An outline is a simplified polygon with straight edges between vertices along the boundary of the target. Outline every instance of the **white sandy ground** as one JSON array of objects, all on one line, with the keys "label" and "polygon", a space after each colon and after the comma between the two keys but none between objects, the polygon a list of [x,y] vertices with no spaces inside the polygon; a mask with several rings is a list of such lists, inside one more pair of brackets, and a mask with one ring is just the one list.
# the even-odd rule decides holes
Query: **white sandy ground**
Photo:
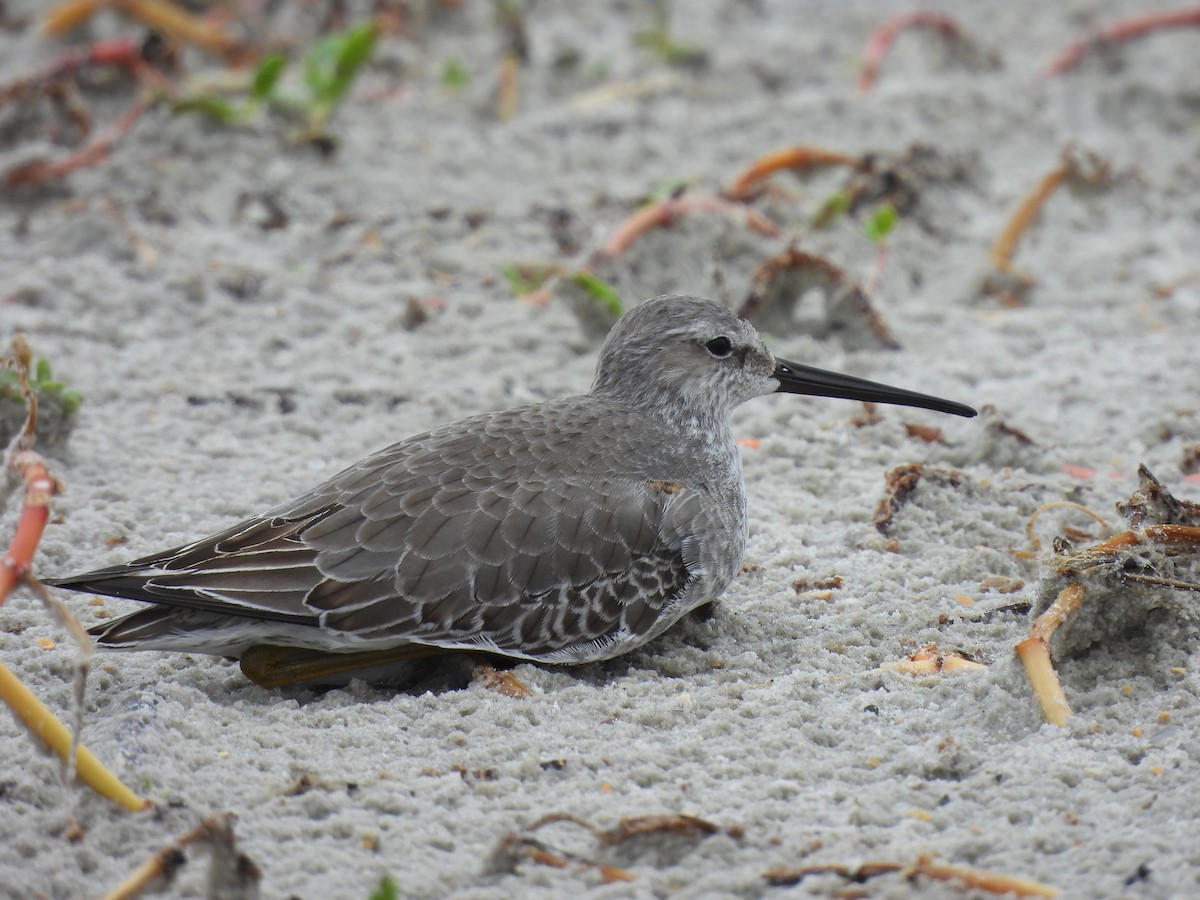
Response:
[{"label": "white sandy ground", "polygon": [[[1059,666],[1075,714],[1063,729],[1043,724],[1013,651],[1030,618],[998,608],[1038,598],[1039,563],[1014,560],[1028,515],[1047,500],[1076,499],[1111,517],[1143,461],[1182,497],[1200,494],[1179,467],[1185,448],[1200,440],[1200,293],[1194,283],[1162,298],[1152,288],[1195,269],[1200,205],[1200,33],[1153,35],[1046,84],[1033,73],[1089,22],[1137,11],[1139,2],[941,4],[1002,58],[1001,68],[973,73],[948,62],[931,35],[903,36],[870,97],[854,93],[855,62],[871,26],[898,3],[730,2],[676,3],[675,37],[708,48],[712,66],[698,73],[669,69],[629,44],[650,19],[629,3],[541,2],[529,16],[532,56],[518,116],[501,124],[488,112],[500,39],[487,3],[437,17],[421,46],[392,41],[334,124],[342,146],[330,161],[287,145],[272,126],[233,130],[153,112],[105,163],[44,191],[5,196],[0,207],[0,338],[22,329],[86,399],[70,442],[51,457],[66,486],[37,560],[44,575],[78,573],[197,537],[295,494],[380,446],[453,417],[587,389],[597,345],[561,303],[538,309],[512,299],[498,268],[513,261],[566,261],[553,240],[553,210],[583,249],[594,246],[660,182],[685,177],[697,192],[718,190],[753,156],[797,142],[891,155],[919,140],[973,160],[970,183],[931,188],[923,208],[935,231],[902,221],[876,300],[903,349],[892,353],[789,331],[770,337],[778,354],[995,408],[1038,443],[1025,447],[973,421],[889,408],[872,427],[855,427],[856,404],[791,397],[759,399],[737,414],[737,433],[762,442],[744,455],[751,518],[747,566],[709,623],[686,623],[645,650],[599,666],[514,669],[533,696],[515,701],[481,686],[416,696],[359,685],[322,694],[258,689],[226,661],[176,654],[102,654],[88,685],[85,742],[129,783],[160,802],[160,815],[129,815],[83,791],[75,811],[87,834],[69,845],[58,769],[9,717],[0,717],[0,896],[97,897],[164,843],[215,810],[235,811],[241,848],[263,869],[263,897],[362,898],[389,873],[408,897],[831,897],[843,884],[831,875],[771,889],[761,873],[782,866],[937,855],[942,861],[1040,879],[1077,898],[1200,896],[1200,678],[1185,616],[1158,621],[1151,640],[1128,632]],[[1055,196],[1016,256],[1039,283],[1020,310],[972,294],[990,243],[1015,205],[1074,139],[1104,155],[1126,177],[1097,197]],[[623,817],[686,811],[744,834],[600,845],[569,824],[537,833],[550,846],[628,869],[637,880],[609,885],[584,866],[495,868],[490,861],[503,835],[557,811],[610,827]],[[630,300],[663,289],[738,296],[748,271],[712,262],[714,233],[762,256],[777,248],[729,226],[695,223],[648,237],[617,275]],[[49,705],[68,711],[73,650],[33,598],[18,593],[3,609],[0,654]],[[921,485],[885,538],[870,523],[888,468],[912,462],[962,469],[962,486]],[[984,671],[918,679],[880,669],[930,641],[987,663]],[[6,82],[60,52],[25,27],[0,31],[0,75]],[[875,252],[851,223],[801,240],[865,278]],[[835,183],[781,177],[771,213],[800,224]],[[959,887],[887,877],[868,883],[869,897],[963,897]],[[56,147],[6,118],[0,156],[4,168]],[[447,94],[438,75],[452,57],[473,75],[465,95]],[[205,864],[194,857],[170,895],[202,896]],[[408,299],[441,301],[445,310],[407,331]],[[66,598],[86,623],[130,605]],[[792,583],[841,576],[830,600],[797,593]],[[944,446],[906,437],[905,421],[943,427]],[[553,54],[572,47],[584,57],[575,75],[554,72]],[[266,196],[287,214],[286,228],[262,230]],[[983,591],[991,574],[1024,580],[1018,594]],[[1063,513],[1045,520],[1044,534],[1089,521]],[[635,93],[580,98],[611,83],[641,86]],[[121,110],[120,94],[93,101],[100,117]],[[1071,477],[1062,464],[1095,467],[1094,479]],[[290,6],[278,27],[306,27]],[[11,535],[16,509],[10,500],[0,531]],[[38,4],[7,2],[10,20]],[[155,259],[138,258],[131,235],[150,247]]]}]

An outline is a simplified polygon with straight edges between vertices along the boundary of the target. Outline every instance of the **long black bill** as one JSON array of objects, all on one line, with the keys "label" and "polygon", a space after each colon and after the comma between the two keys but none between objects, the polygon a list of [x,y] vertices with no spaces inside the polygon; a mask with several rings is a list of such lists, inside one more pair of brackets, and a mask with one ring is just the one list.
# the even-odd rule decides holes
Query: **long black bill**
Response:
[{"label": "long black bill", "polygon": [[968,417],[977,416],[976,410],[966,405],[915,392],[889,386],[848,375],[836,373],[777,359],[774,377],[780,381],[779,392],[784,392],[917,407]]}]

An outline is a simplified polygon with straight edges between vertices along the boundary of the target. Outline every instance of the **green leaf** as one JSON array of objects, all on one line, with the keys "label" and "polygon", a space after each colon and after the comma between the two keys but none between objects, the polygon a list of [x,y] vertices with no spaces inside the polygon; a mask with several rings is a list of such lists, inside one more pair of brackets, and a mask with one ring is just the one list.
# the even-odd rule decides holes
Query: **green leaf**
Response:
[{"label": "green leaf", "polygon": [[375,22],[366,22],[347,33],[338,53],[335,64],[335,76],[340,87],[338,97],[348,87],[364,64],[369,60],[379,33]]},{"label": "green leaf", "polygon": [[394,877],[387,875],[381,879],[377,888],[370,893],[369,900],[399,900],[399,889]]},{"label": "green leaf", "polygon": [[305,82],[316,104],[331,107],[338,102],[347,90],[363,64],[369,59],[379,31],[373,22],[368,22],[344,32],[328,36],[317,42],[305,56]]},{"label": "green leaf", "polygon": [[838,190],[828,196],[814,217],[813,223],[816,228],[826,227],[839,217],[847,212],[851,203],[851,196],[846,190]]},{"label": "green leaf", "polygon": [[680,178],[667,180],[662,182],[652,189],[646,201],[648,203],[656,203],[665,200],[680,197],[686,192],[689,186],[689,180]]},{"label": "green leaf", "polygon": [[529,282],[515,265],[506,265],[502,267],[502,273],[505,277],[514,296],[521,297],[526,296],[530,291]]},{"label": "green leaf", "polygon": [[213,95],[198,95],[191,97],[185,98],[174,103],[172,110],[176,113],[186,113],[193,112],[203,114],[227,124],[236,124],[242,117],[242,111],[240,107],[220,97]]},{"label": "green leaf", "polygon": [[885,242],[888,236],[898,222],[899,216],[892,204],[884,203],[864,222],[863,229],[868,238],[878,244]]},{"label": "green leaf", "polygon": [[64,414],[71,415],[78,411],[82,403],[83,398],[81,392],[71,389],[63,391],[59,399],[61,408]]},{"label": "green leaf", "polygon": [[256,68],[253,79],[251,93],[252,98],[259,101],[265,100],[274,88],[287,63],[286,59],[282,55],[273,54],[264,58]]},{"label": "green leaf", "polygon": [[615,317],[621,316],[624,311],[624,305],[618,292],[610,285],[589,272],[578,272],[572,278],[573,282],[586,291],[603,306],[605,310]]},{"label": "green leaf", "polygon": [[708,52],[700,47],[678,43],[671,39],[665,27],[656,27],[633,34],[632,41],[635,46],[647,51],[669,65],[701,68],[708,64]]},{"label": "green leaf", "polygon": [[864,230],[868,237],[879,243],[885,241],[894,228],[898,221],[898,215],[895,209],[890,205],[885,204],[872,216],[864,224]]},{"label": "green leaf", "polygon": [[501,270],[506,279],[513,294],[518,298],[527,296],[541,287],[553,275],[559,270],[553,266],[520,265],[515,264],[503,266]]},{"label": "green leaf", "polygon": [[468,87],[470,76],[464,65],[456,59],[449,59],[443,65],[441,76],[441,84],[447,89],[453,91],[460,91]]},{"label": "green leaf", "polygon": [[44,358],[38,358],[35,367],[35,383],[42,384],[40,383],[49,382],[52,378],[51,366],[48,360]]}]

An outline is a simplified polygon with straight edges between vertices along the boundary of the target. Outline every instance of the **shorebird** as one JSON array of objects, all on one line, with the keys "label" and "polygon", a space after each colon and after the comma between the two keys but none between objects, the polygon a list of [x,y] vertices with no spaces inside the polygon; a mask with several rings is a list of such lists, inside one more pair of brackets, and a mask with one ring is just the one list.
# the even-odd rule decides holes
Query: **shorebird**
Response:
[{"label": "shorebird", "polygon": [[261,684],[310,682],[434,651],[474,651],[549,664],[576,664],[613,658],[655,639],[687,613],[721,596],[739,571],[747,539],[747,513],[739,450],[730,427],[730,411],[751,398],[781,392],[913,406],[970,417],[976,411],[963,404],[776,359],[753,326],[711,300],[670,294],[645,302],[621,316],[603,343],[591,392],[458,420],[386,447],[296,498],[196,542],[120,565],[49,582],[73,590],[143,601],[150,606],[91,630],[102,647],[196,652],[239,658],[248,677]]}]

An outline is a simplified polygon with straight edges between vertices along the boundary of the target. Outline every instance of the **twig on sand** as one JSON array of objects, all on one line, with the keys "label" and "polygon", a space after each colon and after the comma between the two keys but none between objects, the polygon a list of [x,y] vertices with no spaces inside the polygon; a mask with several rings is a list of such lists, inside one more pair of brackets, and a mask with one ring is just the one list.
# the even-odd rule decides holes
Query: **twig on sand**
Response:
[{"label": "twig on sand", "polygon": [[116,143],[129,132],[137,121],[150,105],[148,98],[139,96],[108,129],[85,145],[56,160],[39,160],[13,168],[5,176],[5,185],[11,187],[39,185],[62,178],[79,169],[94,165],[106,158]]},{"label": "twig on sand", "polygon": [[886,324],[870,302],[869,294],[842,270],[825,258],[790,247],[782,253],[766,258],[755,271],[746,296],[738,311],[738,315],[751,321],[760,322],[772,317],[787,318],[797,299],[812,289],[819,289],[823,295],[826,321],[831,329],[866,326],[874,341],[884,348],[895,349],[899,347]]},{"label": "twig on sand", "polygon": [[917,10],[896,14],[886,19],[874,29],[865,48],[857,86],[860,93],[869,93],[877,80],[883,61],[897,38],[903,31],[914,28],[921,28],[937,32],[951,47],[968,42],[956,21],[948,15],[928,10]]},{"label": "twig on sand", "polygon": [[744,836],[740,825],[726,829],[694,815],[648,815],[621,819],[615,828],[601,829],[581,817],[565,813],[553,813],[544,816],[525,828],[504,835],[493,856],[492,864],[497,870],[513,871],[518,864],[525,860],[556,868],[564,868],[572,864],[596,871],[604,883],[635,881],[636,876],[624,869],[594,861],[580,855],[556,849],[533,837],[533,833],[549,825],[564,823],[576,825],[590,832],[601,845],[616,846],[632,839],[670,835],[683,840],[698,841],[721,832],[737,840]]},{"label": "twig on sand", "polygon": [[631,215],[612,232],[607,240],[590,257],[586,268],[590,271],[601,262],[612,260],[624,253],[639,237],[651,230],[669,227],[682,217],[702,213],[723,213],[742,218],[748,228],[765,237],[777,237],[780,233],[779,227],[768,218],[740,203],[713,196],[684,196],[680,197],[669,197],[641,208]]},{"label": "twig on sand", "polygon": [[770,886],[793,886],[810,875],[833,874],[852,882],[861,882],[886,874],[898,874],[910,881],[915,881],[919,878],[955,883],[967,890],[979,890],[996,894],[1013,894],[1020,897],[1054,898],[1060,895],[1059,889],[1031,879],[989,872],[975,868],[937,863],[931,854],[923,854],[911,863],[887,862],[867,862],[854,866],[842,864],[819,864],[787,869],[783,868],[766,872],[763,876]]},{"label": "twig on sand", "polygon": [[171,884],[179,870],[188,860],[184,848],[193,845],[206,847],[211,855],[206,896],[224,898],[228,900],[250,900],[259,896],[258,884],[261,879],[261,870],[248,856],[238,850],[233,828],[234,814],[226,812],[207,817],[188,833],[160,849],[116,887],[104,895],[103,900],[131,900],[146,893],[158,893]]},{"label": "twig on sand", "polygon": [[1192,6],[1179,9],[1140,14],[1114,21],[1102,26],[1070,44],[1056,55],[1040,74],[1042,78],[1050,78],[1064,73],[1075,67],[1088,53],[1100,46],[1110,46],[1137,38],[1157,30],[1200,26],[1200,6]]},{"label": "twig on sand", "polygon": [[138,21],[153,30],[216,55],[226,57],[235,56],[243,50],[243,46],[218,24],[192,14],[165,0],[64,0],[53,7],[42,21],[42,32],[52,35],[61,35],[77,27],[101,9],[110,8]]},{"label": "twig on sand", "polygon": [[[681,218],[699,214],[725,214],[740,218],[750,230],[767,237],[778,237],[781,233],[778,225],[765,216],[742,203],[719,197],[698,195],[694,196],[671,196],[639,208],[622,222],[597,249],[592,252],[580,268],[573,270],[565,269],[554,271],[553,275],[575,280],[595,281],[595,273],[598,268],[620,257],[641,237],[651,230],[670,227]],[[525,294],[525,300],[541,305],[550,299],[552,286],[547,285]]]},{"label": "twig on sand", "polygon": [[999,295],[1003,305],[1013,307],[1021,305],[1023,296],[1035,282],[1033,278],[1016,270],[1013,263],[1013,256],[1019,242],[1047,201],[1060,186],[1066,184],[1082,190],[1099,190],[1111,185],[1112,175],[1110,164],[1096,154],[1069,144],[1063,151],[1059,165],[1044,176],[1033,190],[1020,203],[991,247],[989,258],[992,272],[983,282],[982,293]]},{"label": "twig on sand", "polygon": [[1085,583],[1090,581],[1095,594],[1107,578],[1123,585],[1131,583],[1172,590],[1200,592],[1200,582],[1178,577],[1168,568],[1174,559],[1195,559],[1200,556],[1200,504],[1175,499],[1143,465],[1139,470],[1140,486],[1127,502],[1118,505],[1118,511],[1128,519],[1132,528],[1079,550],[1062,540],[1056,540],[1055,553],[1048,563],[1053,577],[1067,580],[1049,607],[1035,620],[1028,636],[1015,647],[1046,721],[1060,727],[1072,713],[1051,659],[1050,641],[1060,626],[1083,607],[1089,595]]},{"label": "twig on sand", "polygon": [[724,195],[733,200],[751,199],[763,182],[774,173],[781,170],[800,171],[837,166],[846,166],[857,171],[865,166],[862,158],[814,145],[799,145],[771,152],[756,159],[738,175],[726,190]]}]

